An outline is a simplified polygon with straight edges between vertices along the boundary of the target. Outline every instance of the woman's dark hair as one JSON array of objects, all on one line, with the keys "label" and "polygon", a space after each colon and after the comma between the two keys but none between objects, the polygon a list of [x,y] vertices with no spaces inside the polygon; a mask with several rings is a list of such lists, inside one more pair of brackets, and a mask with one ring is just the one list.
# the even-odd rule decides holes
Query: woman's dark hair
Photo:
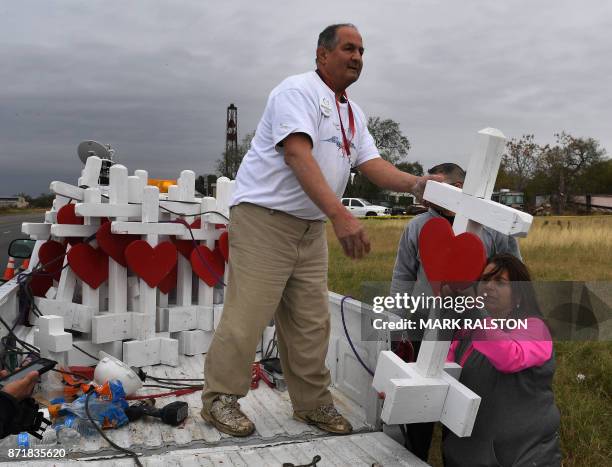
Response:
[{"label": "woman's dark hair", "polygon": [[501,272],[506,271],[510,280],[514,302],[519,305],[507,317],[518,318],[526,318],[530,316],[542,317],[542,315],[531,280],[531,276],[527,267],[521,260],[510,254],[506,253],[493,255],[486,264],[495,264],[493,270],[481,276],[481,280],[487,281],[491,279]]}]

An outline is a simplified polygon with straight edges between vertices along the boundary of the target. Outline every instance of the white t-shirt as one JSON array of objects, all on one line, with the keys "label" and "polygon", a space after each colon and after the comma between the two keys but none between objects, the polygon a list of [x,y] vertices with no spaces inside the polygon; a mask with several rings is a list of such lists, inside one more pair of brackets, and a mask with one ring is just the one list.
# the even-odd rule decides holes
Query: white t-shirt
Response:
[{"label": "white t-shirt", "polygon": [[[380,155],[367,128],[367,121],[363,112],[354,102],[350,101],[354,117],[356,133],[351,142],[350,157],[345,154],[339,117],[335,102],[335,94],[320,78],[315,71],[289,77],[271,92],[251,145],[240,166],[236,179],[236,185],[231,205],[247,202],[282,211],[297,217],[310,220],[324,219],[325,215],[305,193],[290,167],[285,162],[283,149],[279,144],[291,133],[306,133],[313,143],[312,153],[329,185],[339,198],[343,195],[350,173],[350,169]],[[340,111],[347,140],[352,137],[349,127],[348,105],[340,103]]]}]

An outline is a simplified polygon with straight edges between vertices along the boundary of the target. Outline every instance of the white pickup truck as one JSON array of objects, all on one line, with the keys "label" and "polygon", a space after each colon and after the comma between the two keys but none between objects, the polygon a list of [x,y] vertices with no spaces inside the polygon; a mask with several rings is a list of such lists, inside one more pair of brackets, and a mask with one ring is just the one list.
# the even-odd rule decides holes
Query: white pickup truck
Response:
[{"label": "white pickup truck", "polygon": [[342,198],[342,203],[351,213],[357,217],[385,216],[391,214],[390,208],[383,206],[375,205],[362,198]]},{"label": "white pickup truck", "polygon": [[[370,368],[375,368],[379,352],[389,348],[388,335],[382,334],[379,340],[361,341],[362,315],[368,307],[354,300],[346,300],[343,308],[346,333],[341,314],[341,296],[330,291],[329,304],[332,326],[327,363],[332,375],[332,391],[337,407],[351,421],[355,432],[347,436],[334,436],[293,419],[291,405],[287,392],[272,389],[262,383],[241,400],[241,407],[256,424],[256,434],[246,438],[234,438],[221,433],[203,421],[200,416],[201,404],[199,392],[181,396],[160,399],[159,406],[181,399],[189,403],[189,416],[181,426],[173,427],[151,419],[134,421],[121,428],[105,431],[115,443],[138,452],[143,465],[156,466],[173,465],[238,466],[281,466],[285,465],[306,466],[427,466],[384,431],[379,417],[382,404],[372,386],[372,378],[358,362],[348,343],[346,332],[351,336],[355,349]],[[46,466],[74,465],[78,462],[88,461],[88,466],[133,465],[132,459],[116,451],[100,436],[81,438],[79,445],[66,452],[65,457],[41,460],[27,457],[9,458],[6,449],[0,452],[0,460],[15,463]],[[142,368],[146,373],[166,378],[203,378],[203,356],[181,356],[178,367],[159,365]],[[17,277],[0,286],[0,316],[12,327],[23,313],[29,314],[29,323],[35,323],[35,316],[20,307],[18,295],[19,286]],[[16,325],[14,332],[22,340],[32,343],[35,326]],[[0,338],[8,333],[0,324]],[[138,392],[160,391],[144,387]],[[320,456],[319,463],[312,463],[315,456]],[[36,267],[36,258],[32,258],[31,267]]]}]

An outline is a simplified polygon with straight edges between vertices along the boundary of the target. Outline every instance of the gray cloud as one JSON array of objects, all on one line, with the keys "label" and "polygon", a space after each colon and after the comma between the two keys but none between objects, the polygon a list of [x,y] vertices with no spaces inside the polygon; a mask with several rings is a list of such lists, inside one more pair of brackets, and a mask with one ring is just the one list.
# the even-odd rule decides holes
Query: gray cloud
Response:
[{"label": "gray cloud", "polygon": [[13,1],[0,7],[0,129],[1,194],[45,192],[51,179],[75,181],[80,169],[75,147],[83,139],[95,139],[113,145],[120,161],[132,170],[146,168],[152,177],[176,177],[181,169],[190,168],[201,174],[212,171],[224,147],[225,108],[233,101],[239,108],[239,136],[255,128],[270,90],[286,76],[313,68],[316,35],[327,23],[353,21],[363,33],[366,50],[364,70],[360,81],[348,91],[368,114],[396,119],[413,144],[409,157],[428,165],[449,159],[465,164],[477,130],[486,126],[498,127],[509,137],[534,132],[539,142],[551,142],[557,130],[599,139],[604,147],[612,148],[610,132],[612,93],[606,79],[612,75],[611,51],[612,8],[606,1],[521,1],[503,2],[469,1],[294,2],[112,1]]}]

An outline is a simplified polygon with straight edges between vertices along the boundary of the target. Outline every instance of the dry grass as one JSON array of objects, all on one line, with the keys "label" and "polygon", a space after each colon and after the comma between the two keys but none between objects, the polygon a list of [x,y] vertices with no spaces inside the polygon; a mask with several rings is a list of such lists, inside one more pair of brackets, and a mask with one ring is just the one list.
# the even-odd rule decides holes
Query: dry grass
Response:
[{"label": "dry grass", "polygon": [[[595,466],[612,464],[612,342],[556,342],[557,369],[554,382],[555,397],[562,415],[561,424],[561,441],[565,466]],[[612,216],[593,216],[589,217],[554,217],[536,218],[529,236],[519,241],[523,257],[535,280],[612,280]],[[345,258],[329,224],[328,231],[330,268],[329,275],[329,290],[360,298],[362,282],[371,281],[390,281],[398,243],[407,220],[371,220],[363,221],[372,243],[372,252],[366,259],[356,261]],[[434,465],[441,465],[441,458],[439,454],[440,432],[436,429],[430,462]],[[578,378],[578,374],[584,375],[584,379]]]},{"label": "dry grass", "polygon": [[536,280],[612,280],[612,216],[593,216],[591,217],[559,217],[537,218],[528,237],[520,240],[521,251]]},{"label": "dry grass", "polygon": [[8,215],[23,214],[39,213],[43,213],[50,208],[24,208],[4,207],[0,207],[0,216]]}]

